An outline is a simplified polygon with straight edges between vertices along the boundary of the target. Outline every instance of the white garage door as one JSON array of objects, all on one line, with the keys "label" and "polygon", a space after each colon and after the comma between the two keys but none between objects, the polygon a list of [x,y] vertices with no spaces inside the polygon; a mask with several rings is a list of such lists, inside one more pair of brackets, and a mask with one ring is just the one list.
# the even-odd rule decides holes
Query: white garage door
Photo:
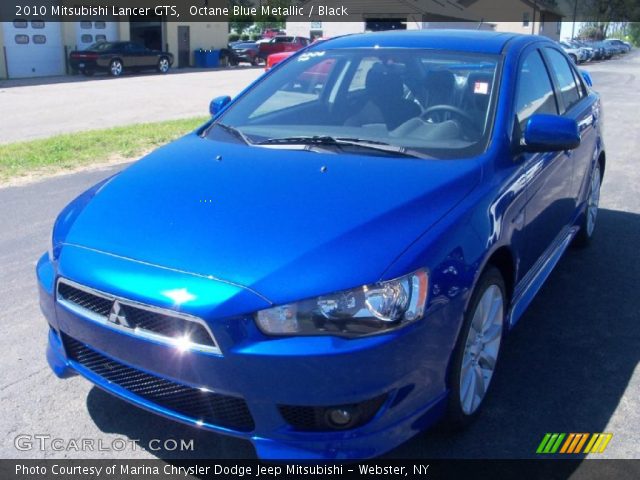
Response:
[{"label": "white garage door", "polygon": [[115,41],[119,40],[119,31],[117,22],[97,21],[85,21],[83,22],[77,22],[76,31],[77,32],[76,39],[77,49],[81,50],[86,48],[94,43],[101,41]]},{"label": "white garage door", "polygon": [[6,50],[8,73],[8,78],[16,78],[61,75],[65,73],[64,50],[62,39],[61,22],[30,21],[18,19],[12,22],[3,22],[4,43]]}]

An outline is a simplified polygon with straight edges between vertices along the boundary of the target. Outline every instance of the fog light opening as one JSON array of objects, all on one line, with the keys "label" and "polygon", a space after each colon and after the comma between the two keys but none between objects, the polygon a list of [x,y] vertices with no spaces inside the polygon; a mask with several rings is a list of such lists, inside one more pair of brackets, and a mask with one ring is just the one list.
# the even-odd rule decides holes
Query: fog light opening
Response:
[{"label": "fog light opening", "polygon": [[332,408],[327,411],[325,416],[328,424],[335,428],[348,428],[354,423],[355,417],[354,413],[351,409],[343,407],[336,408]]}]

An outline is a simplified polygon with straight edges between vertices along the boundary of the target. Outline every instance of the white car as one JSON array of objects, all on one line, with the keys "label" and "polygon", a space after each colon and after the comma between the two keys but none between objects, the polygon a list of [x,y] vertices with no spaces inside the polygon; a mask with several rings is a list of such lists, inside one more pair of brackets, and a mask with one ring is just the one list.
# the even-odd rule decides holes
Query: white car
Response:
[{"label": "white car", "polygon": [[563,49],[572,60],[576,64],[581,63],[588,60],[588,54],[586,50],[582,48],[577,48],[563,41],[558,42]]}]

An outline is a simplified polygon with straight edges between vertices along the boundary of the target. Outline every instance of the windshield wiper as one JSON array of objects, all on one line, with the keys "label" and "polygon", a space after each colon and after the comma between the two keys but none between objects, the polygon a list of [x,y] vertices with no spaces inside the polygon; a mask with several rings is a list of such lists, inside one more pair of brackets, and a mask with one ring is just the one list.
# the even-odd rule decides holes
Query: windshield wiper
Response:
[{"label": "windshield wiper", "polygon": [[235,127],[221,123],[215,123],[214,125],[221,128],[235,136],[241,139],[244,143],[248,145],[252,145],[253,143],[242,131]]},{"label": "windshield wiper", "polygon": [[345,146],[351,146],[378,151],[396,154],[408,157],[419,158],[433,158],[418,151],[380,141],[356,138],[344,137],[318,136],[295,136],[293,137],[272,138],[258,143],[258,145],[293,145],[297,144],[306,145],[336,146],[340,147]]}]

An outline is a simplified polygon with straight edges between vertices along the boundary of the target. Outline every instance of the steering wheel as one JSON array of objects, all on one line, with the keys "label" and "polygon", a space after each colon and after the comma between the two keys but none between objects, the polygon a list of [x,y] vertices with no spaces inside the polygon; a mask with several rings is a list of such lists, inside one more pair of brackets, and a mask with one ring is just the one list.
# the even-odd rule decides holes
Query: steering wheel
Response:
[{"label": "steering wheel", "polygon": [[461,109],[451,105],[441,104],[432,106],[423,111],[420,117],[424,119],[430,114],[434,112],[440,112],[453,113],[459,119],[475,134],[479,136],[481,132],[475,121],[468,113]]}]

